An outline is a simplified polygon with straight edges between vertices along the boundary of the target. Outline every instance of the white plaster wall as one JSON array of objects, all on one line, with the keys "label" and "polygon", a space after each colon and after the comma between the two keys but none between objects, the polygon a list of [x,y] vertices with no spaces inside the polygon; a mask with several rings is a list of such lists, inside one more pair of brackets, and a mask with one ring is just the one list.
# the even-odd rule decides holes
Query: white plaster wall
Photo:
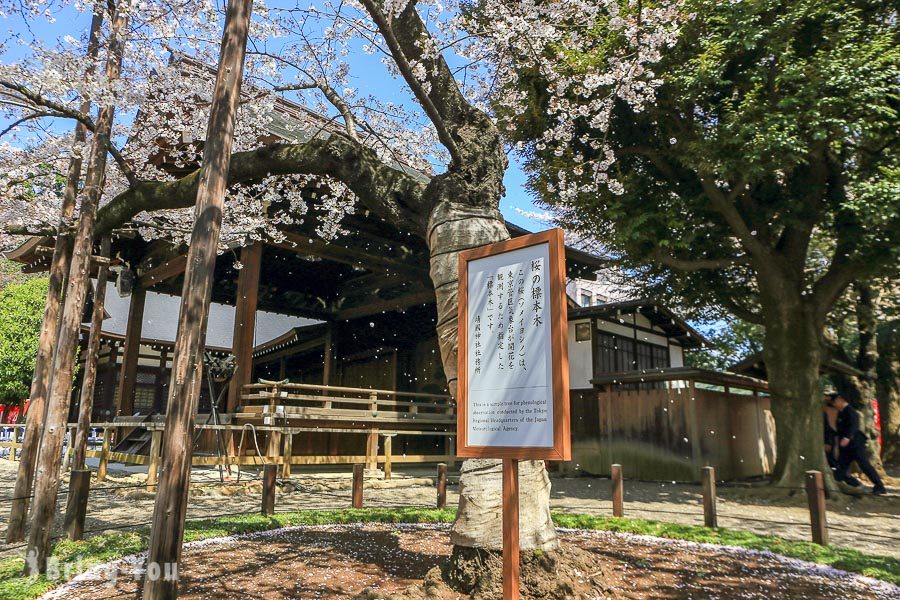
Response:
[{"label": "white plaster wall", "polygon": [[[178,315],[180,308],[180,297],[161,294],[149,291],[146,296],[142,334],[142,338],[166,341],[174,341],[176,335]],[[210,306],[206,342],[209,347],[232,348],[234,307],[213,302]],[[294,327],[318,323],[319,321],[280,314],[258,311],[256,315],[255,346],[275,338]],[[125,334],[130,301],[130,297],[121,298],[112,282],[107,285],[105,308],[111,317],[104,321],[102,328],[104,332],[121,335]]]},{"label": "white plaster wall", "polygon": [[669,347],[670,359],[670,363],[671,367],[684,367],[683,353],[683,349],[679,346],[674,344]]},{"label": "white plaster wall", "polygon": [[575,329],[575,323],[590,323],[589,318],[577,321],[570,321],[568,324],[568,346],[570,377],[570,381],[569,385],[570,389],[588,389],[592,388],[591,380],[593,371],[592,348],[592,343],[590,340],[581,342],[576,342]]}]

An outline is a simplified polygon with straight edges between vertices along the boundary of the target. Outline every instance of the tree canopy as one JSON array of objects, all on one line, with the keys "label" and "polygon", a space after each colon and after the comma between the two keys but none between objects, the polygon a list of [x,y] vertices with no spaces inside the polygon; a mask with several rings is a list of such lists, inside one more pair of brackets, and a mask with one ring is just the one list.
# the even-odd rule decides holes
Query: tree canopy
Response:
[{"label": "tree canopy", "polygon": [[18,401],[27,397],[34,368],[48,282],[43,278],[35,278],[19,283],[12,283],[0,290],[0,401]]},{"label": "tree canopy", "polygon": [[805,468],[821,468],[818,447],[819,374],[827,315],[852,281],[881,274],[900,259],[900,36],[894,3],[861,1],[731,2],[687,0],[677,6],[681,31],[675,40],[653,46],[654,56],[641,60],[642,45],[634,41],[629,68],[642,71],[655,101],[635,105],[635,90],[590,76],[596,66],[614,60],[627,39],[643,37],[640,2],[619,4],[626,26],[598,21],[592,46],[567,48],[560,59],[571,74],[584,74],[584,86],[558,89],[554,74],[526,66],[508,83],[527,99],[525,111],[497,102],[507,135],[526,153],[533,190],[567,228],[597,240],[612,257],[637,274],[646,292],[699,310],[723,308],[739,318],[765,327],[764,349],[778,428],[778,479],[797,479]]}]

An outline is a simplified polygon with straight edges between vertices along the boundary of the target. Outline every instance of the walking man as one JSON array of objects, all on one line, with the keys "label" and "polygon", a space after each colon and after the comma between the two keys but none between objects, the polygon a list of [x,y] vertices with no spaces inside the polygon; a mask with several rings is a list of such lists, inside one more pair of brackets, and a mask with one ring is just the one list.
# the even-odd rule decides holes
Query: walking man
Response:
[{"label": "walking man", "polygon": [[837,393],[832,393],[830,397],[831,405],[838,411],[836,427],[839,450],[838,467],[835,476],[838,481],[845,481],[851,485],[860,483],[849,474],[849,467],[855,461],[861,470],[874,485],[873,494],[882,495],[886,493],[884,485],[878,474],[869,462],[865,441],[865,436],[860,429],[859,415],[850,405],[844,397]]}]

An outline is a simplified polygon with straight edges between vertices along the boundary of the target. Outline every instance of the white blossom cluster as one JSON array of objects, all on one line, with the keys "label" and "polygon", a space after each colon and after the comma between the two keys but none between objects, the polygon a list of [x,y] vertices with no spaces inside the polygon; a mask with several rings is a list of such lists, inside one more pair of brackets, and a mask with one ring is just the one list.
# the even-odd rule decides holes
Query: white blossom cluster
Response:
[{"label": "white blossom cluster", "polygon": [[[557,156],[566,156],[576,165],[571,171],[559,170],[549,191],[558,193],[561,203],[602,186],[617,194],[622,193],[622,185],[609,171],[615,160],[613,150],[606,142],[612,110],[618,100],[638,113],[655,100],[656,90],[662,82],[652,68],[660,60],[662,48],[674,46],[680,31],[682,0],[671,0],[642,4],[637,0],[563,0],[556,2],[525,0],[512,3],[499,0],[485,0],[473,17],[464,15],[458,26],[478,34],[468,39],[459,52],[472,60],[486,61],[488,69],[475,75],[470,96],[497,107],[499,115],[507,118],[499,124],[510,130],[516,127],[513,119],[521,113],[527,97],[519,84],[523,73],[536,72],[547,84],[547,127],[534,149],[542,151],[550,150]],[[590,53],[608,40],[614,38],[611,50],[606,50],[603,61],[594,60]]]}]

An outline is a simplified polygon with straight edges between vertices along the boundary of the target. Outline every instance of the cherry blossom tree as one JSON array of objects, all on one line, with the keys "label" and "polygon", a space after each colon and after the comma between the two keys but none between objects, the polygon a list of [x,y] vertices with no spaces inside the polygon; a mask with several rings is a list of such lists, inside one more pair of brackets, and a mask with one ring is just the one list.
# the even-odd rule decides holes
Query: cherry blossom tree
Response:
[{"label": "cherry blossom tree", "polygon": [[[540,143],[561,153],[571,145],[575,118],[588,117],[601,131],[609,126],[614,102],[625,101],[636,111],[653,102],[658,80],[651,69],[662,48],[677,39],[681,21],[676,2],[626,3],[639,18],[624,19],[619,1],[526,1],[350,0],[254,7],[242,99],[230,166],[222,244],[280,237],[279,227],[302,218],[318,218],[322,237],[341,235],[340,217],[353,210],[366,210],[425,239],[431,251],[431,274],[437,297],[437,330],[444,367],[452,395],[457,387],[457,252],[504,239],[509,236],[499,209],[508,152],[491,106],[516,111],[525,98],[513,85],[525,67],[538,69],[549,82],[551,120]],[[132,229],[144,237],[183,241],[191,230],[199,164],[213,83],[207,64],[214,64],[222,15],[215,1],[153,0],[131,5],[121,80],[109,81],[86,63],[86,40],[64,35],[51,47],[43,40],[25,40],[28,56],[0,64],[0,105],[11,122],[0,145],[0,212],[9,220],[4,236],[55,232],[61,203],[59,179],[72,155],[87,151],[53,126],[63,120],[81,122],[89,133],[96,127],[93,116],[78,109],[83,100],[116,105],[117,115],[96,229],[97,235]],[[499,461],[468,461],[463,465],[460,510],[453,532],[456,563],[481,562],[480,552],[499,549]],[[559,546],[549,515],[549,481],[541,462],[527,462],[520,467],[523,506],[522,549],[556,550]],[[612,162],[602,136],[581,139],[600,157],[583,159],[577,168],[593,174],[587,184],[561,173],[557,183],[560,194],[581,193],[598,185],[617,193],[623,183],[608,173]],[[576,72],[559,68],[560,58],[573,48],[589,47],[598,26],[613,32],[618,46],[608,59]],[[397,79],[404,99],[370,94],[352,87],[361,56],[379,60],[386,74]],[[24,20],[49,20],[71,5],[33,2],[7,2],[3,8]],[[311,109],[292,112],[292,126],[273,140],[268,127],[279,115],[279,97]],[[573,92],[589,100],[571,103]]]}]

